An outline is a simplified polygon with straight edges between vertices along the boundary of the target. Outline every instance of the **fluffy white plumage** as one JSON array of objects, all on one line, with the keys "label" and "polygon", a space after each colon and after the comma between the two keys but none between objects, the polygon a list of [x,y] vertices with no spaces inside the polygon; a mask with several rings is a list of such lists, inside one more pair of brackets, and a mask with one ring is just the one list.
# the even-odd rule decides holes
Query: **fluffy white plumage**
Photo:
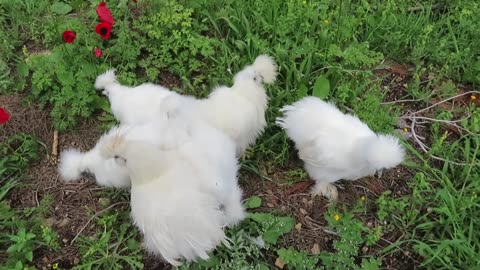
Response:
[{"label": "fluffy white plumage", "polygon": [[[130,178],[127,170],[124,166],[120,166],[112,159],[105,159],[100,155],[99,146],[100,139],[94,148],[86,152],[82,152],[77,149],[68,149],[63,151],[60,156],[60,161],[58,169],[61,176],[66,182],[77,180],[81,177],[82,173],[91,173],[95,178],[98,185],[119,188],[126,188],[130,187]],[[158,115],[158,120],[136,125],[123,125],[113,128],[102,136],[107,137],[124,130],[128,139],[134,140],[147,141],[153,143],[160,142],[160,136],[162,136],[163,147],[176,147],[174,144],[186,139],[186,134],[174,132],[182,129],[177,129],[165,130],[166,120],[160,120],[162,116]],[[174,124],[186,126],[186,123],[176,121]]]},{"label": "fluffy white plumage", "polygon": [[104,159],[100,154],[99,149],[97,146],[89,151],[83,153],[76,149],[67,149],[61,153],[59,167],[59,172],[64,181],[70,182],[71,181],[77,180],[81,177],[82,173],[90,173],[94,175],[97,183],[102,186],[121,188],[126,188],[130,187],[130,178],[127,170],[124,166],[120,166],[112,159]]},{"label": "fluffy white plumage", "polygon": [[[171,107],[181,108],[190,111],[192,118],[200,118],[227,134],[236,144],[237,154],[241,155],[249,145],[253,144],[258,136],[262,133],[266,125],[265,114],[268,101],[268,97],[263,86],[264,83],[270,84],[275,81],[277,68],[273,59],[266,55],[259,55],[252,65],[247,66],[234,76],[234,83],[232,87],[222,86],[215,88],[207,99],[196,99],[190,96],[183,96],[160,86],[145,84],[132,88],[118,84],[113,71],[108,71],[97,78],[95,87],[99,89],[105,89],[105,93],[109,98],[114,115],[123,124],[132,124],[145,122],[155,118],[159,114],[166,112],[172,113]],[[168,96],[168,101],[164,100]]]},{"label": "fluffy white plumage", "polygon": [[[208,252],[223,242],[227,244],[223,228],[237,223],[244,218],[245,214],[241,204],[241,191],[237,183],[237,161],[235,157],[235,145],[230,139],[217,130],[199,122],[195,122],[185,128],[181,128],[177,125],[167,126],[165,130],[176,130],[187,135],[188,139],[173,144],[169,139],[168,143],[169,147],[165,147],[163,142],[152,144],[148,141],[128,140],[128,134],[121,130],[103,137],[99,142],[102,155],[105,159],[115,159],[120,165],[124,165],[128,168],[132,183],[131,194],[132,218],[144,235],[145,246],[150,252],[160,255],[173,265],[179,265],[181,259],[192,260],[199,258],[208,259]],[[178,121],[184,123],[186,119],[176,118],[168,123]]]},{"label": "fluffy white plumage", "polygon": [[253,64],[246,67],[234,76],[234,82],[231,87],[221,86],[214,89],[207,99],[200,100],[198,103],[198,109],[205,120],[213,126],[221,130],[235,141],[237,155],[241,155],[257,138],[263,131],[266,125],[265,112],[267,108],[268,98],[267,94],[263,86],[264,83],[270,84],[275,81],[277,68],[273,58],[266,55],[260,55],[255,60]]},{"label": "fluffy white plumage", "polygon": [[103,89],[103,93],[107,96],[110,102],[112,112],[121,124],[139,124],[147,122],[157,117],[159,105],[165,97],[172,93],[170,90],[164,87],[150,83],[145,83],[135,87],[129,87],[120,84],[117,80],[114,70],[109,70],[106,72],[98,76],[95,82],[95,88],[99,89]]},{"label": "fluffy white plumage", "polygon": [[314,97],[308,97],[282,108],[284,116],[277,118],[277,125],[285,129],[287,134],[294,142],[300,157],[304,162],[308,174],[317,182],[312,191],[315,194],[322,194],[335,200],[338,194],[335,186],[331,184],[339,179],[354,180],[380,172],[384,169],[392,168],[400,164],[404,159],[404,150],[396,137],[389,135],[377,135],[364,123],[355,116],[342,113],[335,105]]}]

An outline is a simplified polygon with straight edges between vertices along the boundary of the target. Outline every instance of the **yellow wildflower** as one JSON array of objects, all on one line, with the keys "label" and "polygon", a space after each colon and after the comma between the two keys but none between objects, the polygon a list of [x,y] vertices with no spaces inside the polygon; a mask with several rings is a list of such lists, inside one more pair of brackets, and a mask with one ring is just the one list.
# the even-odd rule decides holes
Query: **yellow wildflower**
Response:
[{"label": "yellow wildflower", "polygon": [[327,19],[323,20],[323,23],[326,25],[330,24],[329,23],[329,21],[330,20]]},{"label": "yellow wildflower", "polygon": [[360,200],[361,198],[361,201],[365,201],[366,199],[366,197],[365,196],[361,196]]},{"label": "yellow wildflower", "polygon": [[341,218],[340,217],[337,213],[336,215],[333,216],[335,217],[333,217],[335,221],[337,221]]},{"label": "yellow wildflower", "polygon": [[404,130],[405,134],[406,133],[408,132],[408,128],[405,127]]},{"label": "yellow wildflower", "polygon": [[470,96],[471,100],[475,100],[478,98],[474,95],[472,95]]}]

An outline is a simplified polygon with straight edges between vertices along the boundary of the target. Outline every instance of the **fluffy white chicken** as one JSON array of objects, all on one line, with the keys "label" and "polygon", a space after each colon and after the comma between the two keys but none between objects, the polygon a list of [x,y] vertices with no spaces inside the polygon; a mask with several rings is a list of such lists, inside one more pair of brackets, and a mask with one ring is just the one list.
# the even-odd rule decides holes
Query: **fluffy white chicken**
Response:
[{"label": "fluffy white chicken", "polygon": [[[61,177],[67,182],[78,180],[83,173],[91,173],[95,178],[98,185],[109,187],[122,188],[126,188],[130,187],[130,178],[127,170],[124,166],[120,166],[112,159],[106,159],[101,156],[99,147],[99,141],[96,146],[87,152],[82,152],[77,149],[68,149],[63,151],[60,156],[60,160],[58,169]],[[159,115],[157,120],[138,125],[123,125],[113,128],[102,136],[110,136],[117,133],[120,130],[129,130],[125,133],[128,139],[135,140],[147,141],[152,143],[156,142],[160,142],[160,135],[163,143],[178,142],[187,138],[181,134],[175,133],[176,128],[169,131],[165,131],[167,122],[159,119],[163,116]],[[186,125],[186,123],[182,123],[177,121],[176,124]]]},{"label": "fluffy white chicken", "polygon": [[67,149],[60,154],[59,173],[63,180],[67,182],[78,180],[84,172],[93,174],[97,183],[102,186],[120,188],[126,188],[130,187],[130,178],[127,169],[123,166],[119,166],[114,159],[104,159],[100,154],[98,145],[86,152],[82,152],[76,149]]},{"label": "fluffy white chicken", "polygon": [[266,125],[265,114],[267,108],[268,98],[263,83],[270,84],[275,81],[277,67],[273,59],[266,55],[260,55],[255,60],[252,65],[247,66],[234,76],[234,82],[231,87],[221,86],[214,89],[207,99],[200,100],[198,103],[198,110],[206,121],[224,132],[235,141],[237,155],[242,155],[247,148],[254,143],[257,138],[263,131]]},{"label": "fluffy white chicken", "polygon": [[119,120],[121,124],[131,124],[129,125],[145,123],[157,117],[159,105],[165,97],[173,92],[162,86],[150,83],[145,83],[135,87],[132,87],[121,85],[117,80],[114,70],[109,70],[106,72],[98,76],[95,82],[95,88],[99,89],[103,89],[103,93],[108,97],[113,115]]},{"label": "fluffy white chicken", "polygon": [[[207,99],[196,99],[190,96],[183,96],[160,86],[145,84],[132,88],[118,84],[113,71],[108,71],[98,77],[95,84],[96,88],[103,89],[109,98],[114,115],[121,123],[131,124],[140,123],[154,119],[157,115],[169,110],[174,106],[189,110],[195,118],[199,117],[226,134],[236,143],[237,154],[241,155],[256,139],[263,131],[266,125],[265,114],[268,101],[268,97],[262,84],[272,84],[276,78],[276,65],[273,59],[266,55],[259,55],[252,65],[247,66],[235,75],[232,87],[222,86],[215,88]],[[172,97],[169,102],[163,102],[166,96]]]},{"label": "fluffy white chicken", "polygon": [[238,223],[245,215],[241,202],[241,191],[238,186],[236,175],[238,167],[235,155],[235,146],[230,139],[217,130],[205,125],[195,123],[182,131],[190,139],[174,144],[169,140],[167,148],[144,141],[129,140],[125,132],[121,131],[103,137],[100,141],[100,151],[105,159],[115,159],[120,166],[127,166],[131,179],[131,215],[136,225],[142,231],[147,250],[162,257],[173,265],[180,265],[182,259],[189,261],[199,258],[208,259],[208,253],[221,243],[228,244],[223,227]]},{"label": "fluffy white chicken", "polygon": [[326,102],[316,97],[307,97],[290,105],[283,107],[280,111],[284,113],[284,117],[278,117],[276,123],[286,131],[287,135],[293,140],[298,151],[300,159],[304,161],[305,168],[309,174],[316,182],[312,194],[321,194],[332,199],[336,199],[338,195],[337,189],[332,183],[341,179],[348,180],[355,180],[367,176],[374,175],[377,171],[380,175],[382,170],[392,168],[400,164],[404,159],[404,150],[396,137],[389,135],[377,135],[365,124],[358,117],[342,113],[334,104]]}]

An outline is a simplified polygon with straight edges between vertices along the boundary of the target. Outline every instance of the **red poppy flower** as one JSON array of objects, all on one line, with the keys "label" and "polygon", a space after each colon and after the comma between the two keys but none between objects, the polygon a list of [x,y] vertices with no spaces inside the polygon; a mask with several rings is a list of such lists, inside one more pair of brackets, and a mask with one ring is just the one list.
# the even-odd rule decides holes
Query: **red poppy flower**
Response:
[{"label": "red poppy flower", "polygon": [[115,24],[115,21],[112,16],[110,11],[106,5],[106,3],[102,1],[102,3],[101,1],[96,9],[96,12],[101,22],[105,22],[110,24],[113,25]]},{"label": "red poppy flower", "polygon": [[73,43],[73,41],[74,41],[76,37],[76,33],[74,31],[70,30],[65,30],[67,31],[64,31],[62,35],[63,39],[66,43]]},{"label": "red poppy flower", "polygon": [[98,58],[99,58],[103,55],[103,51],[102,50],[98,48],[94,48],[93,52],[95,57]]},{"label": "red poppy flower", "polygon": [[10,115],[2,108],[0,108],[0,124],[4,124],[9,121],[10,117]]},{"label": "red poppy flower", "polygon": [[109,39],[111,34],[112,26],[112,25],[106,22],[102,22],[98,24],[97,24],[95,28],[95,32],[100,35],[101,38],[104,39]]}]

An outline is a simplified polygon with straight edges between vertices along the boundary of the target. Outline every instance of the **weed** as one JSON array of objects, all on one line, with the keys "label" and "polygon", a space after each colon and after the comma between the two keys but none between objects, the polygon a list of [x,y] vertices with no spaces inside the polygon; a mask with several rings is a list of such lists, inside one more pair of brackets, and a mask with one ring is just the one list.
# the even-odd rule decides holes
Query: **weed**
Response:
[{"label": "weed", "polygon": [[102,229],[97,235],[89,237],[83,236],[79,237],[77,243],[81,256],[81,263],[72,269],[124,269],[126,265],[132,269],[143,269],[142,257],[143,259],[141,245],[137,240],[138,236],[138,232],[131,223],[127,212],[118,212],[116,213],[106,213],[99,217],[97,222]]},{"label": "weed", "polygon": [[336,253],[330,253],[323,250],[320,254],[321,261],[324,266],[324,269],[379,269],[380,265],[380,261],[378,259],[371,257],[362,258],[359,266],[355,261],[358,255],[359,247],[363,244],[370,246],[380,239],[378,231],[382,229],[377,228],[371,229],[367,228],[362,222],[355,218],[353,213],[362,209],[362,202],[359,202],[355,208],[349,211],[338,212],[334,206],[330,206],[325,214],[325,218],[328,223],[328,227],[332,230],[339,239],[332,242]]}]

